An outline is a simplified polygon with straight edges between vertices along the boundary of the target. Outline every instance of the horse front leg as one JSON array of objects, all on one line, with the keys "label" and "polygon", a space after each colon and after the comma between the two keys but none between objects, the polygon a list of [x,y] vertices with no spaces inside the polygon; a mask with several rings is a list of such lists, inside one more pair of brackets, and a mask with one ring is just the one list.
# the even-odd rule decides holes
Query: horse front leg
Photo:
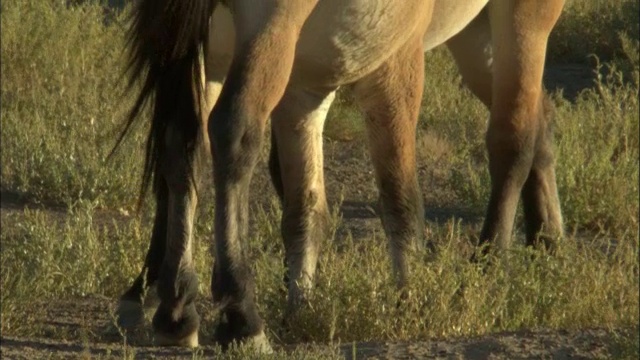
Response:
[{"label": "horse front leg", "polygon": [[408,256],[411,251],[421,247],[424,228],[424,212],[421,194],[417,178],[416,155],[416,130],[423,88],[424,66],[424,55],[419,37],[408,41],[406,45],[402,48],[374,72],[355,84],[354,89],[357,101],[366,112],[368,143],[378,185],[381,209],[380,217],[388,240],[394,275],[398,288],[404,292],[409,280],[409,265]]},{"label": "horse front leg", "polygon": [[267,119],[284,93],[293,64],[296,43],[303,23],[314,6],[313,2],[293,2],[257,3],[252,1],[242,2],[234,2],[234,19],[237,37],[235,55],[220,96],[211,114],[208,129],[211,145],[216,202],[215,211],[215,262],[211,285],[214,302],[220,307],[223,318],[216,331],[216,339],[225,347],[233,341],[245,342],[261,351],[266,351],[270,349],[264,333],[264,324],[258,313],[254,296],[254,280],[247,260],[245,244],[248,226],[248,202],[250,181],[259,153]]},{"label": "horse front leg", "polygon": [[[533,147],[533,158],[530,171],[521,191],[526,227],[527,245],[535,245],[542,241],[548,248],[553,246],[553,239],[562,235],[562,219],[557,192],[554,168],[554,159],[552,145],[553,136],[551,128],[553,124],[552,113],[553,105],[546,95],[541,94],[537,104],[538,109],[537,114],[531,114],[532,119],[537,122],[536,139],[533,143],[528,145]],[[488,10],[484,9],[465,29],[447,42],[449,48],[457,64],[463,79],[463,83],[490,109],[492,108],[493,54],[492,30]],[[499,242],[503,247],[506,242],[503,238]],[[530,62],[527,66],[534,66],[535,62]],[[504,70],[498,69],[494,71],[504,72]],[[541,62],[538,57],[536,63]],[[495,235],[485,234],[489,237]]]},{"label": "horse front leg", "polygon": [[524,0],[515,2],[504,0],[490,3],[488,10],[494,49],[491,114],[486,140],[489,154],[489,168],[492,184],[487,213],[480,240],[481,244],[495,244],[499,249],[508,247],[512,233],[515,214],[521,191],[523,196],[527,226],[528,243],[532,245],[543,228],[553,233],[553,237],[562,236],[562,224],[553,168],[549,114],[545,111],[542,78],[548,36],[559,16],[563,5],[563,0]]},{"label": "horse front leg", "polygon": [[557,240],[564,235],[563,222],[558,193],[555,172],[555,162],[553,150],[553,104],[546,96],[542,101],[540,118],[542,122],[531,169],[521,192],[525,219],[526,241],[527,246],[541,246],[553,253],[557,245]]}]

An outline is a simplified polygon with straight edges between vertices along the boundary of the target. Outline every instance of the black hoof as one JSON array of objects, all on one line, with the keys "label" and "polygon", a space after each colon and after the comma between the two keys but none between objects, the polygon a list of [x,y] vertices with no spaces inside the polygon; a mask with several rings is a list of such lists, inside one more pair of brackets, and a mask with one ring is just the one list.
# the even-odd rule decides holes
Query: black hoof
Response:
[{"label": "black hoof", "polygon": [[141,303],[136,301],[128,300],[120,300],[118,307],[116,311],[116,323],[117,327],[126,332],[135,329],[142,327],[145,323],[145,316],[144,309]]},{"label": "black hoof", "polygon": [[197,334],[199,326],[199,316],[196,311],[194,303],[190,303],[182,309],[182,314],[178,319],[174,319],[173,311],[162,305],[158,309],[153,318],[152,324],[158,343],[162,345],[169,345],[195,347],[198,343],[198,339]]},{"label": "black hoof", "polygon": [[244,325],[239,320],[236,313],[235,319],[233,315],[223,314],[221,319],[215,330],[215,340],[222,348],[225,351],[234,346],[249,347],[259,353],[272,353],[272,349],[266,336],[260,326],[255,326],[258,330],[251,330],[251,327],[246,324]]}]

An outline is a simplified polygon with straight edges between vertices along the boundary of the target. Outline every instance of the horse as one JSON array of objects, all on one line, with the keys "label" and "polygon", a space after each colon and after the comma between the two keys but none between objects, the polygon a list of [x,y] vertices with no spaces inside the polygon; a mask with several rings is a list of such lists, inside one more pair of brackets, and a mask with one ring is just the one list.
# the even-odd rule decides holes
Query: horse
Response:
[{"label": "horse", "polygon": [[192,260],[191,239],[201,154],[211,155],[215,193],[214,262],[211,287],[213,299],[223,319],[215,330],[215,340],[224,347],[236,341],[268,353],[270,347],[254,296],[254,282],[245,252],[248,228],[250,184],[269,118],[271,129],[270,175],[283,208],[281,230],[285,248],[287,312],[294,312],[312,289],[321,239],[327,235],[328,210],[323,177],[322,131],[327,112],[339,87],[348,87],[365,115],[367,139],[379,192],[381,222],[388,240],[393,276],[400,291],[408,284],[407,254],[420,245],[424,219],[416,168],[416,130],[425,74],[424,52],[444,43],[453,56],[465,84],[490,112],[486,140],[491,190],[479,244],[497,250],[508,248],[520,197],[523,203],[527,245],[550,246],[564,234],[555,176],[551,118],[541,83],[548,38],[563,9],[564,0],[405,0],[401,1],[373,0],[139,0],[134,6],[128,35],[130,84],[143,84],[127,121],[128,127],[149,102],[153,108],[151,126],[146,145],[143,188],[152,186],[157,205],[150,244],[141,273],[120,299],[117,312],[118,324],[126,329],[139,325],[144,319],[145,294],[156,288],[158,300],[152,322],[156,341],[162,345],[198,347],[199,318],[194,303],[197,292],[197,279]]}]

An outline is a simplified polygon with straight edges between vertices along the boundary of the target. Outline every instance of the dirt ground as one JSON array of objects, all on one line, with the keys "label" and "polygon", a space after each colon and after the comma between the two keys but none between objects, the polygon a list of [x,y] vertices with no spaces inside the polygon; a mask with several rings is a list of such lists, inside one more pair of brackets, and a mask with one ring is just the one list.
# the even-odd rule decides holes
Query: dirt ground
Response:
[{"label": "dirt ground", "polygon": [[[578,331],[554,331],[540,329],[506,333],[492,334],[474,338],[434,339],[428,341],[403,343],[372,342],[340,345],[326,351],[337,351],[346,358],[371,359],[412,359],[416,358],[449,359],[596,359],[609,357],[608,349],[612,340],[612,331],[601,329],[586,329]],[[2,359],[122,358],[135,353],[135,358],[187,358],[194,354],[188,350],[147,346],[124,346],[122,338],[111,329],[112,320],[109,316],[117,300],[100,296],[89,296],[81,299],[43,303],[37,318],[41,319],[41,336],[37,338],[22,338],[2,335],[0,348]],[[341,211],[343,219],[339,232],[350,231],[355,238],[370,236],[371,231],[382,231],[373,206],[376,196],[374,180],[366,150],[360,142],[337,142],[328,140],[325,144],[325,173],[330,203],[336,204],[342,195]],[[429,175],[425,169],[420,169],[420,181],[428,207],[427,222],[441,222],[453,216],[461,219],[467,226],[478,227],[483,215],[446,205],[449,199],[437,190],[442,180]],[[550,67],[547,71],[546,85],[551,90],[562,87],[567,98],[572,99],[582,89],[590,85],[592,77],[590,70],[579,66]],[[254,190],[254,201],[261,202],[273,195],[269,182],[266,162],[264,158],[256,170],[253,189],[270,189],[259,193]],[[9,191],[2,194],[1,216],[22,211],[23,207],[34,206],[23,202]],[[214,351],[214,345],[201,338],[202,345],[197,353],[207,359]],[[49,211],[57,212],[61,218],[65,213],[52,207]]]},{"label": "dirt ground", "polygon": [[[573,359],[609,359],[610,332],[603,329],[590,329],[571,332],[540,330],[493,334],[480,337],[449,339],[435,339],[427,341],[395,343],[383,342],[373,342],[339,345],[334,348],[326,347],[325,351],[341,355],[347,359],[550,359],[558,360]],[[153,358],[163,359],[190,358],[195,353],[186,349],[148,346],[124,346],[122,339],[110,329],[111,320],[108,314],[115,300],[98,296],[90,296],[76,301],[43,304],[43,337],[37,338],[1,337],[1,355],[3,359],[20,359],[121,358],[131,356],[142,359]],[[196,353],[202,358],[211,358],[216,352],[213,344],[202,338],[203,343]],[[314,350],[313,354],[318,354],[318,347],[300,344]],[[46,337],[48,331],[55,332],[56,337]],[[285,350],[292,350],[297,346],[287,346]]]}]

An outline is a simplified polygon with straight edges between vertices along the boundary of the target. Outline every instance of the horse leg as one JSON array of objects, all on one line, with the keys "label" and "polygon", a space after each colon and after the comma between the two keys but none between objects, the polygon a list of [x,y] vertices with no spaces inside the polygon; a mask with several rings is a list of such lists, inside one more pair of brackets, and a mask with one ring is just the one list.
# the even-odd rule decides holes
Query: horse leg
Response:
[{"label": "horse leg", "polygon": [[[272,184],[282,205],[284,202],[284,188],[279,157],[278,142],[275,135],[276,131],[274,127],[274,122],[272,119],[271,147],[270,150],[268,166]],[[286,259],[285,261],[285,267],[286,265]],[[272,117],[273,120],[273,114]]]},{"label": "horse leg", "polygon": [[[193,268],[191,252],[191,232],[197,200],[194,185],[197,167],[193,153],[182,158],[184,136],[179,129],[169,127],[166,132],[166,141],[163,158],[158,160],[155,183],[154,185],[157,205],[151,241],[142,271],[132,286],[121,298],[118,310],[118,325],[125,329],[131,329],[144,323],[144,308],[158,308],[152,320],[159,344],[191,346],[197,346],[197,338],[198,318],[193,301],[197,292],[197,279]],[[152,291],[155,285],[160,301],[145,299],[145,294]]]},{"label": "horse leg", "polygon": [[167,210],[168,191],[166,183],[161,177],[156,182],[154,191],[156,200],[156,210],[150,243],[142,270],[130,288],[121,296],[116,314],[117,324],[122,330],[131,330],[144,324],[145,316],[145,311],[150,309],[155,310],[158,303],[155,285],[162,260],[163,260],[165,252],[167,221]]},{"label": "horse leg", "polygon": [[408,275],[407,252],[414,247],[423,234],[424,217],[422,199],[417,180],[416,157],[416,129],[423,88],[424,64],[424,55],[420,39],[412,39],[377,70],[354,85],[356,100],[366,113],[368,142],[380,195],[382,224],[390,243],[390,250],[395,278],[400,289],[406,284]]},{"label": "horse leg", "polygon": [[199,317],[196,312],[194,300],[198,292],[197,279],[192,258],[191,239],[193,223],[197,201],[195,189],[195,180],[197,176],[197,163],[194,153],[184,153],[184,143],[192,141],[178,126],[169,126],[165,133],[165,148],[162,156],[158,161],[159,172],[165,179],[168,189],[166,237],[166,249],[158,277],[157,288],[161,301],[153,318],[153,326],[158,344],[177,345],[193,347],[198,345],[197,333],[199,324]]},{"label": "horse leg", "polygon": [[[271,145],[268,164],[269,171],[272,184],[277,195],[281,205],[284,205],[284,187],[282,178],[278,147],[278,142],[275,135],[276,131],[273,126],[273,121],[272,119],[271,140]],[[289,274],[286,256],[284,257],[283,262],[285,270],[283,281],[287,289],[289,289]],[[288,299],[292,299],[290,295]]]},{"label": "horse leg", "polygon": [[525,219],[527,246],[542,246],[551,251],[555,250],[557,241],[564,236],[563,224],[555,174],[553,147],[552,118],[553,105],[548,98],[543,98],[541,120],[545,124],[540,131],[532,167],[522,190],[522,196]]},{"label": "horse leg", "polygon": [[[143,267],[141,271],[130,288],[121,296],[116,314],[118,326],[122,329],[129,330],[144,324],[146,312],[152,312],[156,310],[160,302],[156,288],[156,283],[161,266],[165,257],[165,251],[167,240],[167,223],[169,219],[169,192],[167,181],[164,176],[160,175],[160,169],[156,170],[159,175],[155,178],[154,189],[154,194],[156,201],[156,210],[151,239]],[[203,79],[206,79],[204,97],[201,110],[203,115],[203,119],[207,120],[220,92],[224,75],[224,69],[217,66],[212,66],[208,64]],[[174,217],[192,220],[192,215],[181,213],[182,208],[176,208],[172,210]],[[201,140],[208,149],[208,138],[205,132],[200,132]],[[187,195],[189,198],[194,197],[196,193]],[[202,125],[206,129],[206,121]],[[195,209],[195,202],[192,207]]]},{"label": "horse leg", "polygon": [[314,93],[288,89],[272,114],[272,141],[278,148],[270,155],[277,158],[271,161],[272,176],[281,182],[283,209],[281,228],[286,254],[285,258],[286,270],[285,281],[288,288],[288,314],[292,314],[304,299],[305,295],[312,287],[321,241],[327,235],[329,214],[326,199],[323,174],[322,134],[325,118],[335,95],[333,91]]},{"label": "horse leg", "polygon": [[[521,192],[522,196],[528,245],[534,245],[541,239],[548,248],[552,246],[553,238],[562,236],[562,219],[557,192],[553,163],[551,103],[544,94],[542,111],[539,116],[541,121],[537,141],[534,148],[534,157],[530,172]],[[466,86],[491,110],[492,104],[492,65],[493,59],[492,52],[491,27],[487,10],[480,13],[469,25],[446,43],[449,48],[458,66]]]},{"label": "horse leg", "polygon": [[555,183],[551,145],[550,125],[543,105],[542,77],[548,36],[559,16],[563,5],[563,0],[525,0],[514,2],[504,0],[490,3],[488,13],[492,39],[499,39],[493,46],[493,70],[491,99],[500,99],[491,102],[491,115],[486,139],[489,156],[489,169],[491,177],[491,193],[486,216],[480,239],[481,244],[494,243],[499,249],[508,247],[512,233],[516,208],[521,191],[523,195],[527,225],[528,243],[532,244],[542,228],[560,235],[562,231],[560,211]]},{"label": "horse leg", "polygon": [[446,43],[456,63],[462,78],[463,84],[480,100],[490,109],[491,108],[492,84],[492,61],[493,63],[491,29],[487,10],[483,9],[472,22],[460,32],[450,39]]},{"label": "horse leg", "polygon": [[[203,71],[204,87],[203,98],[200,102],[201,122],[195,138],[191,138],[178,126],[166,128],[164,157],[159,160],[159,174],[163,175],[168,188],[166,238],[166,251],[163,259],[160,278],[158,282],[158,292],[162,300],[153,319],[154,327],[159,344],[176,345],[193,347],[198,345],[197,331],[199,324],[199,318],[196,312],[194,301],[197,294],[197,278],[192,261],[191,245],[193,224],[197,203],[196,185],[199,178],[199,165],[210,144],[206,131],[209,115],[221,91],[225,70],[224,66],[213,66],[207,57]],[[185,153],[185,145],[193,141],[197,142],[195,148]]]},{"label": "horse leg", "polygon": [[264,332],[263,322],[258,313],[254,297],[254,285],[244,243],[248,226],[248,201],[250,181],[258,156],[267,119],[283,95],[292,68],[296,44],[302,25],[315,5],[315,1],[303,2],[291,2],[279,1],[275,4],[260,2],[234,2],[234,21],[237,36],[235,54],[218,102],[213,108],[208,127],[213,163],[214,182],[216,194],[215,219],[215,262],[212,280],[212,290],[214,301],[221,307],[221,313],[226,320],[221,322],[216,330],[216,338],[224,347],[233,341],[242,341],[268,352],[269,348]]}]

